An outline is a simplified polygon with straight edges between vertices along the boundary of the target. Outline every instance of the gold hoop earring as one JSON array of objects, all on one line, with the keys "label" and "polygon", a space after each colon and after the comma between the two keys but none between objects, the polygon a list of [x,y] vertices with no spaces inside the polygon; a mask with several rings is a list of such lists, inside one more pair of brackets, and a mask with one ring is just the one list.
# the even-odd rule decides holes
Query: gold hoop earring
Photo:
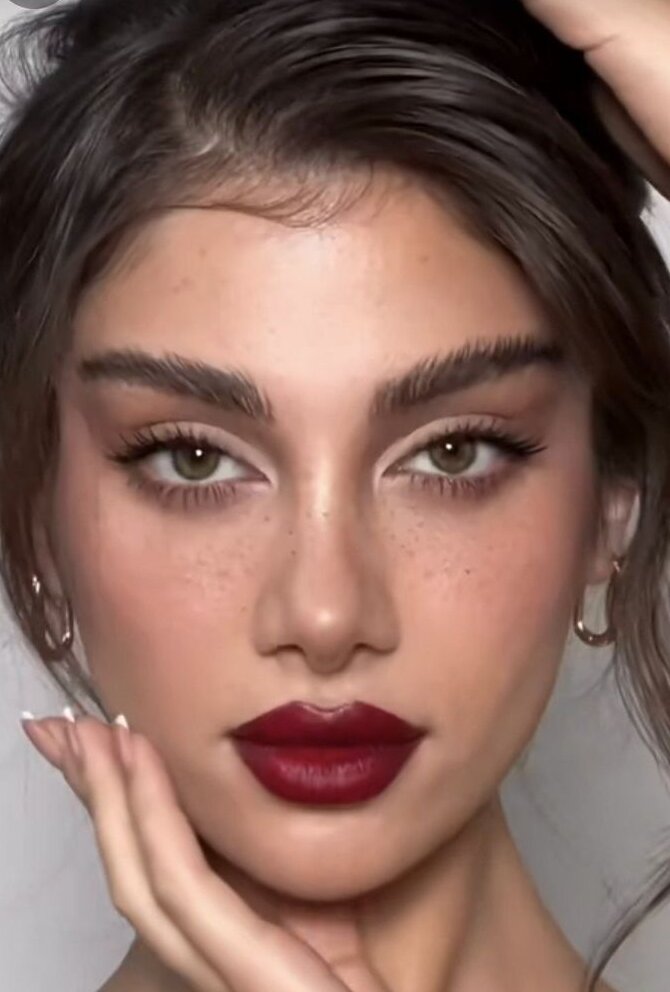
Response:
[{"label": "gold hoop earring", "polygon": [[589,646],[594,647],[608,646],[616,641],[617,631],[612,618],[613,606],[616,584],[624,563],[624,558],[613,558],[613,573],[610,579],[606,599],[606,608],[608,620],[607,629],[601,633],[595,633],[587,629],[583,621],[584,592],[574,611],[573,622],[575,632],[582,641]]},{"label": "gold hoop earring", "polygon": [[[65,603],[65,612],[64,631],[56,643],[53,637],[45,617],[44,624],[44,639],[49,650],[59,655],[66,651],[72,646],[74,633],[73,630],[73,612],[70,602],[66,598]],[[32,587],[36,598],[44,611],[42,584],[38,576],[35,574],[32,575]]]}]

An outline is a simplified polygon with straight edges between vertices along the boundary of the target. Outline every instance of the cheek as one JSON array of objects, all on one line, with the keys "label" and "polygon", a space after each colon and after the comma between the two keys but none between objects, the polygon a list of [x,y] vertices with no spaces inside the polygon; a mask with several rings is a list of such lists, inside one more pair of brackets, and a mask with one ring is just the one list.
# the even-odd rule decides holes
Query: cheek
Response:
[{"label": "cheek", "polygon": [[92,528],[80,527],[70,544],[76,567],[76,615],[90,673],[109,709],[133,699],[142,700],[142,719],[157,732],[162,728],[175,730],[181,721],[188,735],[189,712],[211,713],[213,700],[217,700],[219,718],[222,704],[235,689],[236,669],[229,661],[248,655],[249,567],[244,535],[238,534],[214,548],[179,526],[161,527],[154,513],[154,543],[145,528],[137,526],[126,505],[120,514],[112,507],[97,517]]},{"label": "cheek", "polygon": [[[66,444],[55,491],[54,512],[59,568],[73,603],[90,674],[110,707],[118,695],[126,699],[139,692],[150,708],[157,693],[156,712],[160,713],[169,696],[177,706],[187,685],[191,698],[226,673],[226,657],[240,655],[240,639],[249,611],[250,576],[254,573],[254,552],[266,539],[263,532],[266,515],[244,513],[233,519],[220,514],[165,512],[128,486],[123,478],[101,477],[99,460],[87,453],[86,445]],[[68,451],[77,451],[77,457],[67,456]]]},{"label": "cheek", "polygon": [[592,519],[594,483],[589,456],[586,451],[578,460],[571,459],[569,472],[559,459],[552,470],[530,472],[478,504],[445,500],[430,511],[431,525],[424,519],[410,529],[405,521],[401,528],[414,536],[396,544],[397,557],[409,565],[398,572],[397,602],[401,604],[409,641],[405,652],[413,658],[424,702],[449,738],[448,760],[471,768],[479,753],[483,761],[511,762],[533,733],[551,693],[569,630]]},{"label": "cheek", "polygon": [[[570,458],[555,456],[551,467],[523,472],[481,501],[389,492],[382,505],[380,528],[387,565],[385,579],[401,621],[402,640],[397,656],[417,673],[418,705],[434,707],[425,717],[452,728],[454,761],[486,748],[491,738],[499,745],[506,732],[519,740],[532,729],[551,690],[576,595],[592,505],[593,481],[588,452],[572,452]],[[119,473],[101,475],[99,457],[74,431],[64,444],[55,502],[60,565],[73,601],[91,675],[111,706],[116,694],[139,693],[143,701],[156,697],[156,720],[165,715],[167,695],[178,705],[186,689],[192,702],[202,692],[205,713],[213,691],[223,699],[237,676],[227,659],[249,656],[251,612],[260,589],[275,520],[253,498],[234,511],[166,513],[129,488]]]}]

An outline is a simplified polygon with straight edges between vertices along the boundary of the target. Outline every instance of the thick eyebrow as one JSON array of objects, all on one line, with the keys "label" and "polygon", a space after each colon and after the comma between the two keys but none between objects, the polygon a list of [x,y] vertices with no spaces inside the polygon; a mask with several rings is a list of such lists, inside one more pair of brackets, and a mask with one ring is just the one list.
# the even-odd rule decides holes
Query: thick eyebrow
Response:
[{"label": "thick eyebrow", "polygon": [[[544,341],[536,337],[508,337],[467,344],[453,353],[426,357],[402,373],[378,384],[375,389],[369,410],[369,421],[375,421],[391,415],[408,412],[433,400],[535,365],[559,366],[565,361],[565,353],[557,343]],[[195,399],[224,411],[240,413],[269,426],[277,422],[271,401],[259,386],[242,371],[220,368],[173,353],[160,357],[135,348],[117,350],[109,350],[83,358],[77,368],[82,381],[106,381],[143,386],[166,393]]]},{"label": "thick eyebrow", "polygon": [[405,372],[379,385],[375,391],[369,417],[374,420],[392,414],[404,412],[431,401],[533,366],[561,366],[567,357],[560,345],[554,341],[546,341],[534,336],[506,337],[465,344],[461,349],[443,356],[438,355],[424,359]]},{"label": "thick eyebrow", "polygon": [[276,420],[270,400],[252,380],[240,371],[220,368],[173,353],[160,357],[138,349],[129,348],[118,350],[107,350],[82,359],[78,366],[78,373],[82,381],[107,381],[130,385],[139,385],[168,394],[195,399],[224,411],[242,413],[251,419],[272,425]]}]

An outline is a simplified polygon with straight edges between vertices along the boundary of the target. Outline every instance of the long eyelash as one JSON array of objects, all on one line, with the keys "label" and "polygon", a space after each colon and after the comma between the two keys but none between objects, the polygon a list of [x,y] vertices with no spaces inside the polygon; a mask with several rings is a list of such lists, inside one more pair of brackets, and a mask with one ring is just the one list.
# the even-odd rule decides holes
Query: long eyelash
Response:
[{"label": "long eyelash", "polygon": [[[178,425],[172,428],[169,435],[162,437],[149,426],[120,439],[122,446],[120,451],[107,452],[105,457],[122,466],[138,463],[158,451],[179,450],[186,446],[198,447],[229,457],[233,457],[229,451],[211,442],[204,432]],[[526,460],[547,449],[538,439],[514,435],[500,427],[489,423],[470,422],[449,430],[442,428],[424,440],[407,457],[412,457],[437,443],[458,437],[466,440],[490,441],[516,461]],[[184,509],[211,503],[222,505],[234,500],[240,484],[234,480],[212,484],[193,485],[156,483],[135,472],[128,475],[128,482],[132,487],[145,492],[167,506],[172,506],[176,499]],[[411,485],[426,489],[437,489],[441,494],[481,496],[495,487],[500,480],[501,471],[474,479],[466,477],[462,478],[415,472],[406,472]]]},{"label": "long eyelash", "polygon": [[540,453],[546,449],[546,445],[542,444],[538,438],[524,437],[512,434],[499,426],[480,422],[463,424],[451,430],[440,429],[423,441],[411,454],[415,454],[433,445],[439,441],[444,441],[457,437],[470,440],[491,441],[510,455],[524,458]]},{"label": "long eyelash", "polygon": [[212,444],[211,440],[203,433],[188,427],[176,426],[168,437],[160,437],[150,426],[142,430],[133,432],[129,439],[124,437],[120,438],[122,446],[121,452],[108,452],[107,457],[120,464],[129,464],[140,460],[160,450],[178,450],[187,445],[191,445],[204,448],[231,457],[228,451],[217,445]]},{"label": "long eyelash", "polygon": [[[214,451],[223,456],[233,457],[225,448],[215,444],[202,432],[189,427],[185,428],[179,425],[171,429],[171,434],[163,437],[156,433],[151,426],[120,439],[122,447],[120,451],[110,451],[105,454],[112,462],[122,465],[132,465],[159,451],[179,450],[186,446],[200,447],[210,452]],[[131,487],[146,493],[166,506],[171,507],[176,499],[183,509],[211,503],[222,505],[232,501],[237,493],[238,483],[234,480],[210,484],[197,485],[158,483],[143,477],[138,471],[128,474],[128,482]]]},{"label": "long eyelash", "polygon": [[[524,437],[513,434],[496,425],[480,422],[464,423],[451,430],[440,429],[426,439],[410,453],[408,457],[421,453],[440,441],[446,441],[455,437],[476,441],[490,441],[516,461],[525,461],[547,449],[547,445],[543,445],[538,438]],[[415,472],[406,472],[411,486],[418,486],[423,489],[438,490],[439,494],[455,497],[461,495],[475,497],[482,496],[495,488],[504,474],[504,470],[476,478],[451,478],[447,475],[443,475]]]}]

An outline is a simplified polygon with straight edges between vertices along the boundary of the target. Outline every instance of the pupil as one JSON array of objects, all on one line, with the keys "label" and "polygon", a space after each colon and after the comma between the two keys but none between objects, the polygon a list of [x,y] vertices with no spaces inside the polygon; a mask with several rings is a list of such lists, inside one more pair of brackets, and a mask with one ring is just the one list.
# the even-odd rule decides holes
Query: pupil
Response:
[{"label": "pupil", "polygon": [[452,474],[456,474],[469,468],[475,460],[476,442],[462,438],[452,438],[446,441],[440,442],[432,448],[431,454],[438,468]]},{"label": "pupil", "polygon": [[220,456],[217,451],[198,448],[181,448],[173,451],[172,456],[175,469],[189,480],[200,481],[208,477],[214,470]]}]

